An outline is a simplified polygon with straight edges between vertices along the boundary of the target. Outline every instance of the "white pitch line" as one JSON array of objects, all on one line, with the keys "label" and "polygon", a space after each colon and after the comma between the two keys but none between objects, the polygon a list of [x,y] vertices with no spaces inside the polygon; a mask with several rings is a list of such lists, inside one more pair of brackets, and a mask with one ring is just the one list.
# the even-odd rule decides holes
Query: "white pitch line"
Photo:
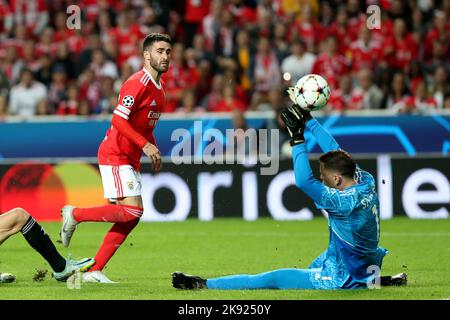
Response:
[{"label": "white pitch line", "polygon": [[[250,237],[319,237],[328,238],[328,234],[326,232],[322,233],[286,232],[222,232],[218,233],[212,231],[211,233],[205,232],[168,232],[163,234],[157,233],[133,234],[136,236],[143,236],[141,237],[150,236],[165,237],[169,235],[182,237],[191,236],[212,237],[210,236],[219,237],[235,237],[239,236]],[[381,237],[385,236],[386,237],[450,237],[450,232],[432,233],[421,232],[413,233],[382,232]]]}]

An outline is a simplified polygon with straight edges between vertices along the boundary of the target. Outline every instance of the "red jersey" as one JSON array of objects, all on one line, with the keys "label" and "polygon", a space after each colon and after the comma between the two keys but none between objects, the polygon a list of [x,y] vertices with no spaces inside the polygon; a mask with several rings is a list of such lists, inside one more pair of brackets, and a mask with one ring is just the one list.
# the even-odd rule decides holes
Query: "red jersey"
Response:
[{"label": "red jersey", "polygon": [[256,8],[252,8],[244,4],[244,5],[240,6],[234,5],[229,5],[225,7],[225,10],[230,11],[233,15],[234,19],[233,19],[237,26],[240,27],[247,23],[256,23],[258,20],[258,12]]},{"label": "red jersey", "polygon": [[194,89],[196,85],[199,81],[199,76],[197,70],[193,67],[178,65],[174,62],[166,73],[161,77],[164,79],[165,87],[168,95],[166,103],[164,106],[163,112],[174,112],[179,105],[180,101],[177,97],[179,93],[185,90]]},{"label": "red jersey", "polygon": [[314,63],[311,73],[318,74],[324,77],[329,84],[332,89],[337,88],[338,86],[338,81],[340,77],[348,72],[348,66],[347,59],[343,55],[337,54],[330,56],[326,53],[323,53],[319,55]]},{"label": "red jersey", "polygon": [[186,6],[184,19],[186,22],[195,23],[200,23],[203,19],[208,13],[210,9],[210,4],[211,0],[186,0]]},{"label": "red jersey", "polygon": [[[128,121],[132,128],[149,142],[155,144],[153,133],[154,128],[160,116],[164,104],[165,96],[162,81],[158,85],[146,69],[142,69],[134,74],[122,85],[117,106],[114,112],[115,116],[118,116]],[[100,165],[111,165],[116,166],[129,164],[138,172],[140,168],[140,161],[142,154],[142,146],[138,146],[123,135],[112,125],[106,134],[106,137],[100,145],[98,153],[98,161]]]},{"label": "red jersey", "polygon": [[320,24],[316,22],[311,23],[309,22],[301,22],[294,24],[293,29],[295,32],[290,36],[299,36],[306,44],[309,51],[313,51],[315,47],[319,40],[324,40],[319,38],[322,33],[323,35]]},{"label": "red jersey", "polygon": [[29,34],[33,33],[39,24],[45,22],[45,19],[48,14],[47,4],[45,0],[28,1],[26,0],[10,0],[9,3],[11,11],[12,12],[15,24],[25,25]]},{"label": "red jersey", "polygon": [[232,101],[228,101],[224,99],[220,100],[210,111],[217,112],[229,112],[234,110],[235,109],[244,112],[246,111],[246,107],[244,103],[238,99],[234,98],[233,99]]},{"label": "red jersey", "polygon": [[133,24],[126,29],[122,29],[118,27],[112,28],[109,32],[109,41],[112,41],[118,45],[118,55],[116,59],[116,63],[120,66],[129,58],[135,55],[138,55],[139,53],[137,49],[139,46],[139,41],[143,36],[141,33],[140,28],[138,24]]},{"label": "red jersey", "polygon": [[346,54],[351,62],[351,67],[352,71],[358,71],[364,68],[368,68],[373,70],[378,60],[380,60],[382,56],[380,44],[373,40],[370,40],[367,46],[362,40],[358,40],[351,43]]},{"label": "red jersey", "polygon": [[401,69],[407,67],[412,61],[417,59],[418,53],[418,46],[411,34],[406,34],[401,40],[397,40],[394,36],[387,38],[383,44],[383,48],[392,48],[393,52],[390,54],[385,56],[389,65],[392,67]]},{"label": "red jersey", "polygon": [[348,29],[348,26],[343,26],[335,22],[328,27],[324,28],[324,36],[321,37],[320,41],[329,36],[332,36],[339,40],[337,44],[338,48],[338,52],[343,55],[345,55],[350,45],[357,37],[355,34],[355,30]]},{"label": "red jersey", "polygon": [[428,32],[425,38],[425,50],[424,54],[425,56],[425,61],[429,61],[432,57],[433,53],[433,44],[440,39],[444,42],[445,50],[447,54],[447,56],[450,55],[449,35],[450,31],[450,24],[448,23],[447,22],[446,31],[447,32],[441,32],[437,29],[435,27],[428,31]]},{"label": "red jersey", "polygon": [[340,111],[349,110],[359,110],[366,109],[370,108],[368,100],[365,95],[361,88],[355,88],[349,93],[345,93],[340,89],[332,91],[329,102],[327,106],[331,106],[327,109],[332,110]]},{"label": "red jersey", "polygon": [[4,33],[7,25],[6,20],[11,20],[12,23],[12,16],[8,3],[8,1],[4,0],[0,0],[0,34]]},{"label": "red jersey", "polygon": [[437,103],[434,97],[424,98],[426,99],[421,99],[417,97],[411,96],[410,96],[406,98],[404,102],[406,111],[413,111],[414,109],[425,110],[436,108],[437,108]]},{"label": "red jersey", "polygon": [[349,105],[350,107],[351,101],[351,95],[349,92],[348,94],[344,93],[341,89],[336,89],[338,90],[333,90],[331,91],[331,95],[329,101],[327,105],[327,109],[331,110],[340,111],[346,110]]}]

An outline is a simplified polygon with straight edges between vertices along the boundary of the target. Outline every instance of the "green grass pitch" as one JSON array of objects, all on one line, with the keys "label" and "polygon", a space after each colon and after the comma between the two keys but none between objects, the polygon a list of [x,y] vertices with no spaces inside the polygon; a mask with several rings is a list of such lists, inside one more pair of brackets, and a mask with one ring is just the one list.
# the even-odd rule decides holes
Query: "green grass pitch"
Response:
[{"label": "green grass pitch", "polygon": [[[31,249],[20,234],[8,239],[0,248],[0,271],[16,273],[16,283],[0,285],[0,299],[172,299],[176,300],[269,299],[273,300],[304,299],[322,300],[336,299],[450,299],[450,220],[411,220],[403,217],[381,222],[381,245],[390,251],[384,260],[382,274],[392,274],[404,271],[408,273],[409,283],[407,287],[383,288],[379,290],[325,291],[301,290],[266,290],[220,291],[213,290],[187,291],[177,290],[171,287],[171,273],[177,270],[206,277],[212,277],[232,274],[253,273],[288,267],[307,268],[310,262],[326,248],[328,241],[327,221],[323,218],[317,218],[311,221],[295,221],[285,222],[263,219],[253,222],[246,222],[240,219],[218,219],[211,222],[202,222],[192,219],[184,222],[170,223],[140,223],[110,262],[105,271],[108,277],[120,283],[114,285],[83,283],[80,289],[68,289],[66,283],[56,282],[49,274],[40,283],[32,280],[37,269],[50,269],[44,260]],[[68,250],[57,243],[58,250],[66,257],[69,253],[78,258],[94,255],[110,225],[106,223],[84,223],[79,226]],[[58,237],[60,223],[42,223],[54,242]]]}]

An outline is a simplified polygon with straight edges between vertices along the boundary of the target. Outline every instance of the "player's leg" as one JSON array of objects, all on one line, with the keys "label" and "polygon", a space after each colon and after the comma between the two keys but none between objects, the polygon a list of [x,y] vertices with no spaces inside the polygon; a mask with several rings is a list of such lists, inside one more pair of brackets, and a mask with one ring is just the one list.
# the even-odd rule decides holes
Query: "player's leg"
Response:
[{"label": "player's leg", "polygon": [[34,219],[28,212],[21,208],[15,208],[0,216],[0,231],[2,242],[12,235],[20,231],[30,246],[38,252],[50,265],[54,272],[55,279],[60,281],[64,280],[73,273],[79,270],[84,271],[94,264],[94,259],[84,259],[80,261],[71,260],[67,260],[62,257],[56,249],[53,243],[48,235],[45,231]]},{"label": "player's leg", "polygon": [[[96,263],[91,271],[102,270],[106,264],[111,258],[120,246],[125,240],[128,235],[135,227],[138,223],[141,215],[142,215],[142,209],[140,211],[136,211],[136,216],[129,214],[127,215],[130,217],[127,221],[117,222],[111,228],[106,235],[102,244],[95,257]],[[122,199],[118,200],[118,206],[124,205],[128,206],[132,206],[138,208],[142,208],[142,198],[134,196],[136,197],[129,197]]]},{"label": "player's leg", "polygon": [[195,289],[200,288],[228,290],[259,289],[316,289],[311,279],[313,274],[316,273],[316,269],[281,269],[254,275],[234,275],[209,279],[203,279],[199,277],[186,275],[178,272],[172,275],[174,287],[182,289]]},{"label": "player's leg", "polygon": [[[134,229],[143,213],[143,207],[141,194],[141,183],[140,174],[135,171],[129,165],[119,171],[119,176],[116,175],[116,184],[118,187],[114,188],[116,193],[105,193],[105,195],[116,195],[116,211],[111,210],[108,214],[109,220],[104,219],[103,221],[110,221],[115,223],[105,236],[104,240],[95,257],[96,263],[88,274],[83,275],[84,281],[103,282],[111,282],[101,272],[105,266],[125,240],[130,232]],[[82,209],[73,213],[76,220],[89,218],[90,213],[85,211],[89,209]],[[126,180],[126,184],[121,182]]]},{"label": "player's leg", "polygon": [[29,218],[29,214],[24,210],[20,208],[15,208],[1,215],[0,216],[0,245],[7,239],[11,236],[21,231],[24,226],[27,222]]},{"label": "player's leg", "polygon": [[[83,274],[83,281],[86,282],[115,283],[106,277],[102,270],[125,240],[130,232],[135,228],[139,221],[139,217],[135,216],[128,221],[120,222],[116,222],[108,232],[105,237],[95,257],[96,263],[89,272]],[[121,199],[118,206],[122,203],[132,204],[136,207],[142,206],[142,198],[136,199],[137,197],[129,197]]]},{"label": "player's leg", "polygon": [[48,235],[35,219],[24,210],[21,211],[29,216],[28,217],[27,221],[21,230],[24,237],[32,248],[38,252],[49,264],[53,271],[54,278],[58,281],[64,281],[75,272],[79,271],[83,272],[88,270],[94,263],[94,259],[90,258],[86,258],[78,261],[76,260],[63,258],[59,253]]},{"label": "player's leg", "polygon": [[86,208],[79,208],[71,206],[65,206],[62,211],[63,222],[61,232],[61,238],[64,246],[67,247],[79,222],[114,222],[127,223],[140,217],[143,211],[142,207],[141,190],[140,174],[134,170],[131,166],[127,165],[117,167],[115,166],[107,166],[99,165],[104,191],[104,197],[116,202],[118,204],[110,204],[96,207]]},{"label": "player's leg", "polygon": [[[17,208],[0,215],[0,245],[7,239],[11,236],[19,232],[26,223],[28,218],[28,214],[24,211]],[[15,281],[15,276],[10,273],[0,273],[0,283],[9,283]]]}]

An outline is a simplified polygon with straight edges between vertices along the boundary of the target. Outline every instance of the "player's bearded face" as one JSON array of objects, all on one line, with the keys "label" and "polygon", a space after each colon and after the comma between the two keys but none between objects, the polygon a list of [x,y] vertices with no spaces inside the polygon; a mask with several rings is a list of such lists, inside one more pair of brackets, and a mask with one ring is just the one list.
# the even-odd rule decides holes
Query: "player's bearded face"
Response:
[{"label": "player's bearded face", "polygon": [[167,72],[167,71],[169,67],[170,60],[171,48],[170,44],[169,44],[165,42],[158,42],[153,45],[153,46],[150,52],[150,54],[149,63],[152,68],[158,72],[161,73]]}]

